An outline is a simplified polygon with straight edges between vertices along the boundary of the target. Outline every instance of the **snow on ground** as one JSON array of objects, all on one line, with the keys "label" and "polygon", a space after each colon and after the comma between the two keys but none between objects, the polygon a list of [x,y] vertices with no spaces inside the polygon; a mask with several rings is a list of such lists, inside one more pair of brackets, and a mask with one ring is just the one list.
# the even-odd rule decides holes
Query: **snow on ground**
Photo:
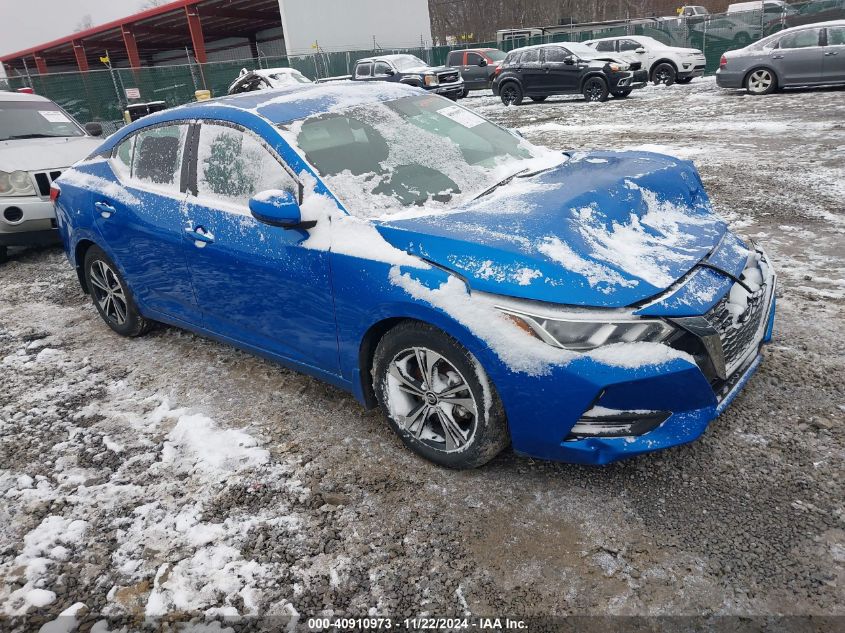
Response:
[{"label": "snow on ground", "polygon": [[781,279],[777,336],[756,378],[695,444],[601,469],[537,462],[506,453],[479,472],[459,473],[438,469],[405,451],[377,412],[365,412],[347,394],[244,353],[172,328],[161,328],[137,341],[118,338],[102,325],[59,249],[17,250],[0,271],[0,610],[19,619],[19,630],[85,629],[107,618],[184,613],[198,617],[268,613],[285,618],[316,615],[531,614],[843,613],[845,390],[843,385],[845,278],[843,183],[841,176],[845,140],[843,90],[805,91],[759,98],[717,90],[712,80],[695,80],[691,85],[639,90],[626,101],[592,104],[566,97],[507,109],[491,96],[473,95],[463,103],[496,121],[523,129],[529,140],[559,149],[654,147],[695,161],[717,208],[738,231],[758,237],[773,258]]}]

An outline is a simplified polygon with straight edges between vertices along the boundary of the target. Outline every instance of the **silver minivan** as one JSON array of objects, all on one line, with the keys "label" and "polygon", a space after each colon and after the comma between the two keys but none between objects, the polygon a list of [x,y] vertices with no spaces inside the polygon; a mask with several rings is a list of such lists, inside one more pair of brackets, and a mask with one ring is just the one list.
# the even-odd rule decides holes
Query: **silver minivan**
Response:
[{"label": "silver minivan", "polygon": [[779,88],[840,84],[845,84],[845,19],[827,22],[798,26],[778,32],[741,49],[727,52],[722,56],[717,74],[717,84],[724,88],[746,88],[749,93],[757,95],[768,94]]}]

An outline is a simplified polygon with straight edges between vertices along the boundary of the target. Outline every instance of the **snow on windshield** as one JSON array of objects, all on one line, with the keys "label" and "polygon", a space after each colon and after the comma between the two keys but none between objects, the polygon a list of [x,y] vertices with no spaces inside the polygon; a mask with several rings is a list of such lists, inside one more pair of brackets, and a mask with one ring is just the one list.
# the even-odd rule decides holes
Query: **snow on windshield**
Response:
[{"label": "snow on windshield", "polygon": [[389,59],[399,71],[403,71],[414,68],[427,67],[428,65],[426,62],[415,56],[411,55],[400,55]]},{"label": "snow on windshield", "polygon": [[414,208],[435,212],[453,208],[476,197],[500,182],[518,173],[524,175],[555,166],[566,160],[564,155],[531,144],[462,107],[434,95],[419,95],[387,102],[365,104],[344,110],[324,113],[296,122],[282,131],[285,137],[320,175],[325,183],[342,202],[350,213],[365,218],[390,216]]},{"label": "snow on windshield", "polygon": [[68,137],[84,136],[83,130],[62,110],[54,103],[47,101],[0,101],[0,141],[31,138]]}]

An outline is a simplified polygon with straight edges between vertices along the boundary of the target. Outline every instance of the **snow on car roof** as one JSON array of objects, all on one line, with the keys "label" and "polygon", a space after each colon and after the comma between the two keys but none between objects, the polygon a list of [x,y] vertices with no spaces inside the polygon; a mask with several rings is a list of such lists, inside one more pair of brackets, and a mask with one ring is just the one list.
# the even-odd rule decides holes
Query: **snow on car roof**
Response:
[{"label": "snow on car roof", "polygon": [[258,69],[251,71],[254,74],[262,76],[271,76],[281,74],[302,74],[300,71],[294,68],[286,67],[278,67],[276,68]]},{"label": "snow on car roof", "polygon": [[51,100],[43,96],[34,94],[11,92],[0,91],[0,101],[28,101],[47,102],[51,102]]}]

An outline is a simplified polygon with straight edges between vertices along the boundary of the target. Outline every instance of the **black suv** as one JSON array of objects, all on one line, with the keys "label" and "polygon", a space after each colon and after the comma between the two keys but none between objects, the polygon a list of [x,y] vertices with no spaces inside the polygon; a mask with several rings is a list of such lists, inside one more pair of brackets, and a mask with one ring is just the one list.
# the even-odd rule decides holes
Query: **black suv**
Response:
[{"label": "black suv", "polygon": [[645,87],[649,74],[641,68],[641,62],[622,58],[619,54],[609,56],[580,43],[563,42],[559,43],[520,48],[510,52],[497,72],[492,86],[494,94],[498,95],[506,105],[519,105],[526,96],[539,103],[551,95],[582,94],[589,101],[606,101],[609,95],[619,98],[627,97],[633,89]]}]

